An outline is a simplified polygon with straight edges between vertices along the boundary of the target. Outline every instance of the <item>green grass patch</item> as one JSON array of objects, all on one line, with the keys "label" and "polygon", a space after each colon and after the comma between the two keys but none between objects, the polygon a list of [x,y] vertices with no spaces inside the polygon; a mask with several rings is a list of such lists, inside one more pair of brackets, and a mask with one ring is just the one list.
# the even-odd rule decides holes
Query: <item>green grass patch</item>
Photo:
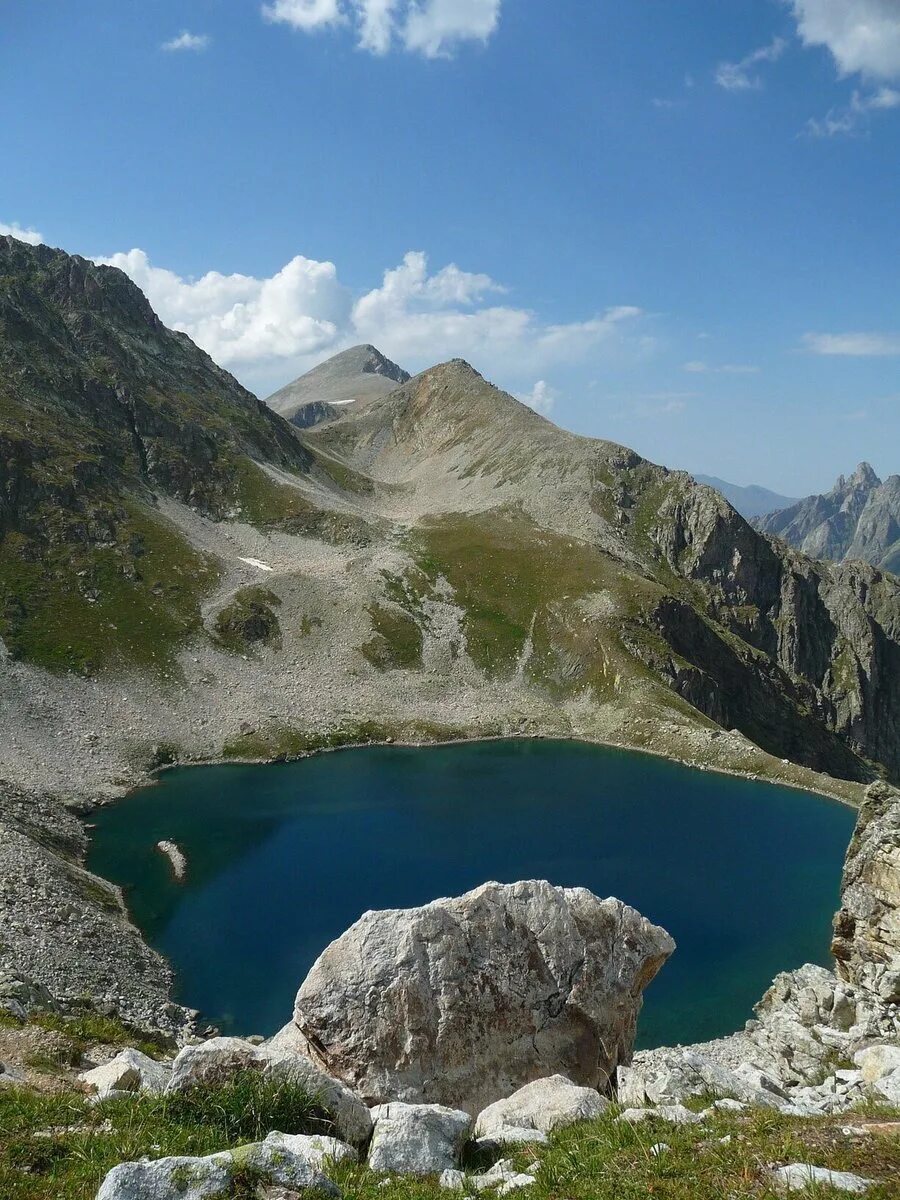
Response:
[{"label": "green grass patch", "polygon": [[9,532],[0,544],[0,635],[13,656],[56,671],[89,674],[106,669],[136,667],[160,671],[171,670],[178,650],[202,629],[200,603],[218,580],[218,569],[212,557],[196,552],[173,526],[134,501],[109,518],[105,541],[78,537],[71,525],[43,544],[20,532]]},{"label": "green grass patch", "polygon": [[331,1122],[318,1100],[290,1081],[269,1081],[254,1071],[237,1074],[224,1088],[195,1088],[188,1092],[161,1096],[140,1096],[88,1105],[83,1097],[68,1093],[39,1094],[18,1086],[0,1089],[0,1195],[5,1200],[93,1200],[104,1175],[119,1162],[173,1155],[203,1156],[260,1140],[272,1129],[287,1133],[331,1132]]},{"label": "green grass patch", "polygon": [[379,670],[400,669],[414,669],[422,666],[423,636],[422,629],[414,617],[400,608],[374,604],[368,610],[372,623],[374,637],[360,648],[367,660]]},{"label": "green grass patch", "polygon": [[252,586],[239,589],[228,604],[215,616],[214,626],[216,639],[221,646],[234,653],[243,653],[255,645],[272,645],[280,640],[281,629],[276,609],[281,606],[281,599],[269,589],[259,586]]}]

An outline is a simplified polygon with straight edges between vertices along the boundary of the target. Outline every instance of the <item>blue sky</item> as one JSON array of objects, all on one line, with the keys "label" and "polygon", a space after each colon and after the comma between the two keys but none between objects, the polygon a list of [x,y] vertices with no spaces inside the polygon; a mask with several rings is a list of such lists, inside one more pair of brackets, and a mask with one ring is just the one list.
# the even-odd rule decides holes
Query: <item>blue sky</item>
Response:
[{"label": "blue sky", "polygon": [[356,340],[371,341],[412,370],[457,354],[570,429],[621,441],[659,462],[797,494],[823,489],[865,457],[883,474],[900,470],[900,5],[897,0],[270,0],[78,0],[3,0],[0,27],[0,226],[129,269],[167,323],[182,327],[261,396]]}]

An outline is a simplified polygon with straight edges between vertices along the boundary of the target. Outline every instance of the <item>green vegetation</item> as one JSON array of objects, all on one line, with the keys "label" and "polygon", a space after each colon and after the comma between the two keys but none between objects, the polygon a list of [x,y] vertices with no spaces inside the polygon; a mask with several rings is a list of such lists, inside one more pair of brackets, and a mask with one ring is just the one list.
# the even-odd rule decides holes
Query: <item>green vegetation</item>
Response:
[{"label": "green vegetation", "polygon": [[423,633],[416,619],[402,609],[376,604],[367,609],[371,617],[374,637],[361,647],[361,651],[372,665],[381,670],[396,669],[413,669],[422,665]]},{"label": "green vegetation", "polygon": [[252,586],[238,590],[227,605],[216,615],[214,625],[217,641],[225,648],[235,653],[243,653],[251,646],[259,643],[271,645],[279,640],[281,630],[276,610],[281,604],[280,598],[269,589],[259,586]]},{"label": "green vegetation", "polygon": [[[468,736],[467,731],[417,720],[390,724],[374,721],[348,722],[326,731],[303,731],[280,725],[274,725],[261,730],[245,733],[227,742],[223,748],[223,757],[227,759],[244,760],[286,761],[322,751],[352,746],[395,742],[430,743],[455,740]],[[487,731],[483,731],[486,737],[492,735]]]},{"label": "green vegetation", "polygon": [[[768,1180],[769,1165],[802,1162],[855,1173],[877,1181],[867,1195],[873,1200],[896,1200],[900,1195],[900,1135],[876,1126],[900,1116],[888,1110],[812,1120],[784,1117],[770,1110],[757,1110],[745,1115],[717,1114],[701,1125],[677,1126],[655,1120],[637,1125],[617,1122],[615,1105],[599,1120],[571,1127],[553,1136],[548,1147],[525,1147],[509,1155],[519,1170],[535,1174],[537,1183],[527,1194],[530,1200],[718,1200],[724,1197],[770,1200],[776,1195]],[[328,1121],[313,1099],[288,1084],[274,1084],[250,1073],[217,1090],[203,1089],[181,1095],[108,1101],[91,1108],[80,1096],[64,1093],[38,1095],[20,1088],[0,1089],[0,1194],[7,1200],[92,1200],[105,1172],[121,1161],[175,1154],[204,1155],[257,1140],[274,1128],[286,1133],[324,1131]],[[446,1197],[435,1180],[379,1176],[360,1165],[334,1164],[327,1172],[348,1200],[430,1200]],[[258,1177],[240,1178],[229,1200],[253,1196]],[[464,1166],[472,1172],[483,1170],[490,1160],[470,1155]],[[823,1200],[840,1194],[820,1187],[805,1194]],[[855,1136],[841,1132],[850,1124],[864,1131]],[[669,1148],[654,1154],[661,1142]]]},{"label": "green vegetation", "polygon": [[104,668],[140,667],[162,672],[172,669],[175,654],[188,639],[202,630],[200,603],[219,578],[214,560],[193,550],[173,526],[134,501],[103,517],[104,535],[77,537],[77,522],[64,526],[58,513],[45,512],[43,541],[19,532],[10,532],[0,543],[0,635],[13,656],[53,670],[91,674]]},{"label": "green vegetation", "polygon": [[238,1074],[221,1088],[197,1088],[185,1093],[160,1096],[139,1096],[89,1105],[84,1097],[69,1092],[37,1093],[21,1087],[0,1088],[0,1195],[5,1200],[94,1200],[99,1183],[110,1169],[122,1161],[170,1155],[207,1155],[261,1139],[271,1130],[292,1133],[331,1132],[331,1123],[318,1101],[292,1082],[267,1080],[254,1071]]},{"label": "green vegetation", "polygon": [[313,503],[299,488],[288,483],[275,482],[264,470],[248,459],[239,459],[235,464],[236,515],[263,530],[280,529],[294,534],[316,537],[334,544],[352,543],[362,545],[369,543],[370,536],[367,524],[360,518],[323,509]]},{"label": "green vegetation", "polygon": [[77,1064],[87,1049],[93,1045],[137,1048],[150,1057],[161,1058],[172,1049],[173,1043],[163,1035],[153,1038],[117,1018],[103,1015],[92,1009],[85,1009],[82,1013],[62,1014],[46,1010],[36,1011],[23,1020],[0,1010],[0,1028],[19,1029],[29,1025],[60,1034],[66,1040],[60,1047],[63,1058],[54,1065],[61,1066]]}]

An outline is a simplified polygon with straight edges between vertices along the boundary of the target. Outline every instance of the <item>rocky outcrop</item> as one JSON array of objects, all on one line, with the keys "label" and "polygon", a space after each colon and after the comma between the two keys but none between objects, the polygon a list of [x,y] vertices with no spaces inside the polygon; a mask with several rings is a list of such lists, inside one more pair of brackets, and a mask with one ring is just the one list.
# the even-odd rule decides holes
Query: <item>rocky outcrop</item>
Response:
[{"label": "rocky outcrop", "polygon": [[840,977],[861,989],[873,993],[886,1004],[900,1004],[900,792],[879,781],[868,789],[846,859],[843,876],[840,909],[835,918],[832,948]]},{"label": "rocky outcrop", "polygon": [[757,519],[757,527],[766,532],[774,534],[814,558],[842,561],[860,560],[896,573],[900,567],[900,476],[894,475],[882,482],[868,463],[862,462],[848,479],[842,475],[829,493],[809,497]]},{"label": "rocky outcrop", "polygon": [[340,417],[345,405],[374,400],[387,394],[410,379],[410,375],[370,345],[360,345],[341,352],[325,361],[268,397],[266,404],[299,428],[307,428]]},{"label": "rocky outcrop", "polygon": [[474,1113],[530,1081],[558,1072],[585,1086],[604,1089],[618,1065],[630,1061],[642,992],[675,948],[668,934],[616,899],[601,900],[584,889],[556,888],[545,882],[524,882],[511,885],[487,884],[459,898],[439,900],[419,908],[368,913],[323,952],[300,987],[293,1021],[311,1058],[372,1102],[394,1100],[451,1104]]}]

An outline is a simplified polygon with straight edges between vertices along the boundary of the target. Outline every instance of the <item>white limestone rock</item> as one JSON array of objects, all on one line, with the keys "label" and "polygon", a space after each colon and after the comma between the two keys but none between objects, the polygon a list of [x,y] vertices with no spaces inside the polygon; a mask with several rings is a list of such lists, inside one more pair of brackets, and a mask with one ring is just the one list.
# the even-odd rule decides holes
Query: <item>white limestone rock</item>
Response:
[{"label": "white limestone rock", "polygon": [[344,1161],[359,1162],[358,1150],[339,1139],[323,1135],[289,1135],[274,1131],[266,1136],[262,1145],[287,1149],[293,1154],[304,1159],[314,1167],[321,1168],[328,1162],[338,1163]]},{"label": "white limestone rock", "polygon": [[367,1163],[372,1170],[408,1175],[438,1174],[445,1170],[458,1167],[460,1156],[472,1125],[472,1118],[465,1112],[438,1105],[421,1105],[396,1102],[372,1108],[373,1132]]},{"label": "white limestone rock", "polygon": [[797,1163],[774,1169],[772,1173],[773,1186],[780,1191],[799,1191],[814,1187],[825,1186],[850,1193],[861,1194],[865,1192],[873,1185],[873,1181],[847,1172],[834,1171],[809,1164]]},{"label": "white limestone rock", "polygon": [[270,1057],[267,1048],[262,1051],[264,1059],[263,1073],[270,1078],[288,1078],[302,1086],[310,1095],[315,1097],[332,1119],[335,1133],[344,1141],[358,1147],[368,1141],[372,1131],[372,1118],[369,1110],[361,1100],[342,1083],[323,1072],[308,1059],[296,1054],[281,1054]]},{"label": "white limestone rock", "polygon": [[784,1094],[776,1080],[766,1075],[768,1086],[759,1086],[759,1079],[764,1073],[751,1071],[749,1076],[733,1071],[708,1058],[689,1049],[665,1049],[638,1053],[630,1066],[618,1069],[618,1100],[624,1105],[634,1107],[680,1103],[689,1098],[710,1094],[719,1098],[731,1098],[747,1104],[776,1108],[784,1104]]},{"label": "white limestone rock", "polygon": [[877,1094],[876,1098],[884,1099],[891,1105],[900,1106],[900,1067],[889,1074],[879,1079],[874,1085],[874,1090]]},{"label": "white limestone rock", "polygon": [[638,1124],[650,1119],[657,1119],[676,1125],[688,1125],[702,1123],[706,1118],[706,1113],[696,1113],[679,1104],[652,1107],[626,1108],[616,1120],[631,1124]]},{"label": "white limestone rock", "polygon": [[477,1151],[492,1154],[507,1147],[529,1144],[543,1145],[549,1143],[549,1138],[546,1132],[537,1129],[511,1126],[501,1126],[491,1129],[490,1134],[475,1139],[474,1146]]},{"label": "white limestone rock", "polygon": [[900,1068],[900,1044],[891,1044],[881,1043],[868,1046],[854,1054],[853,1061],[859,1068],[865,1082],[874,1083]]},{"label": "white limestone rock", "polygon": [[536,1130],[547,1133],[580,1121],[598,1117],[610,1103],[594,1089],[578,1086],[562,1075],[555,1075],[525,1085],[506,1099],[495,1102],[480,1113],[475,1123],[475,1137],[496,1139],[499,1130],[516,1127],[526,1130]]},{"label": "white limestone rock", "polygon": [[256,1143],[235,1150],[200,1158],[174,1157],[120,1164],[107,1174],[97,1195],[97,1200],[209,1200],[230,1194],[233,1179],[239,1170],[250,1169],[259,1174],[262,1185],[275,1185],[294,1190],[314,1189],[326,1196],[340,1197],[339,1189],[312,1164],[286,1147]]},{"label": "white limestone rock", "polygon": [[122,1051],[107,1063],[82,1073],[77,1078],[93,1090],[98,1099],[107,1099],[113,1094],[127,1094],[137,1092],[160,1094],[165,1091],[171,1074],[171,1067],[150,1058],[138,1050],[128,1048]]},{"label": "white limestone rock", "polygon": [[226,1083],[231,1076],[240,1071],[250,1069],[261,1070],[266,1060],[260,1049],[243,1039],[231,1037],[216,1037],[198,1044],[184,1047],[175,1058],[167,1088],[168,1092],[179,1092],[198,1085],[220,1085]]},{"label": "white limestone rock", "polygon": [[392,1101],[449,1103],[475,1113],[533,1080],[559,1073],[582,1085],[601,1090],[619,1064],[630,1061],[642,992],[675,948],[668,934],[616,899],[601,900],[584,889],[557,888],[543,881],[508,884],[489,883],[459,898],[439,900],[419,908],[367,913],[321,954],[298,992],[293,1019],[307,1054],[326,1072],[343,1080],[367,1102]]}]

